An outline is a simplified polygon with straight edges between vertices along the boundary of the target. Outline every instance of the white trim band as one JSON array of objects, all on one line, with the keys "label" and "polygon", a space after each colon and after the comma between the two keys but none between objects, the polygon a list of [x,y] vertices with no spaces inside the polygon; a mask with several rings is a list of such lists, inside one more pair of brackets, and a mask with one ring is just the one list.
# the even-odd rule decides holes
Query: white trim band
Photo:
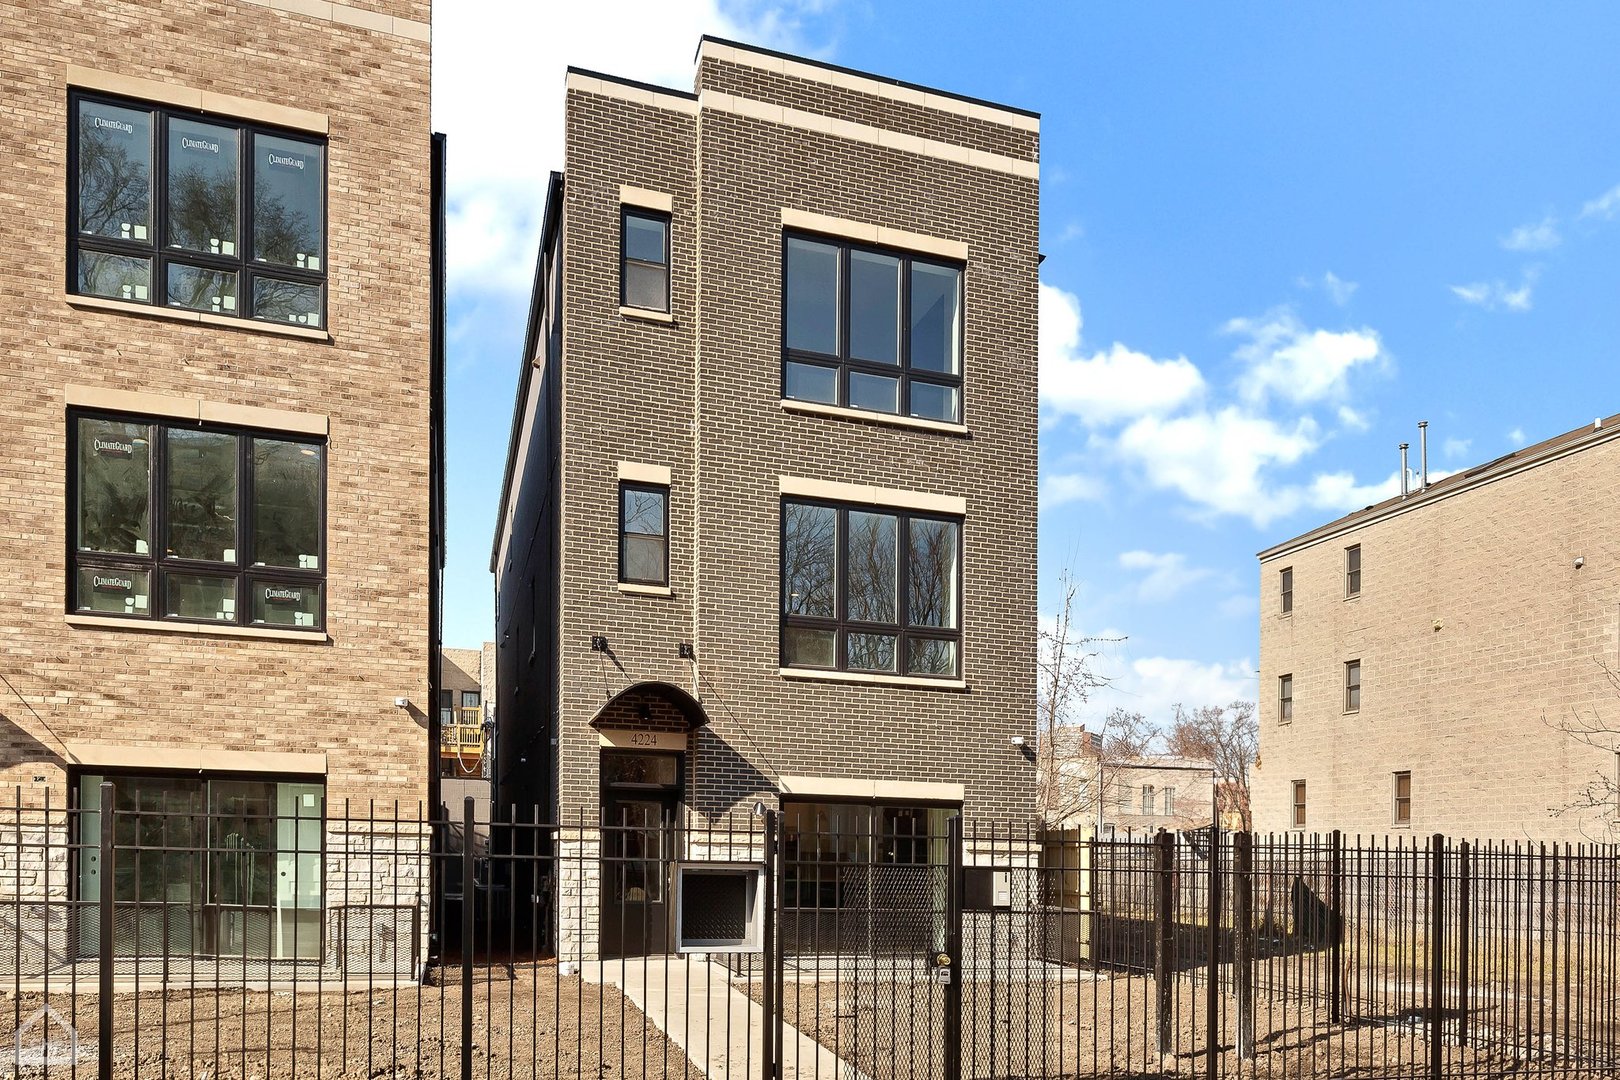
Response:
[{"label": "white trim band", "polygon": [[783,398],[779,404],[784,411],[857,421],[872,422],[957,436],[968,436],[971,430],[965,425],[861,409]]},{"label": "white trim band", "polygon": [[1025,160],[805,111],[761,102],[715,91],[704,91],[700,96],[701,109],[728,113],[849,140],[1028,179],[1038,179],[1039,162]]},{"label": "white trim band", "polygon": [[333,0],[243,0],[247,3],[338,24],[347,25],[420,42],[430,42],[432,29],[428,23],[375,12]]},{"label": "white trim band", "polygon": [[251,406],[216,403],[198,399],[114,388],[67,384],[64,388],[65,405],[151,416],[229,424],[285,432],[326,436],[329,432],[329,419],[325,416]]},{"label": "white trim band", "polygon": [[693,116],[698,115],[699,103],[688,96],[672,91],[660,92],[637,86],[632,86],[613,80],[600,78],[576,72],[568,72],[565,83],[566,90],[594,94]]},{"label": "white trim band", "polygon": [[781,222],[784,227],[821,233],[965,262],[970,254],[966,242],[938,238],[891,227],[860,222],[792,208],[784,207],[781,211]]},{"label": "white trim band", "polygon": [[205,91],[181,85],[67,64],[65,81],[71,87],[135,98],[155,104],[168,105],[235,119],[261,122],[324,135],[329,132],[329,117],[325,114],[262,101]]},{"label": "white trim band", "polygon": [[829,681],[869,685],[953,691],[965,691],[968,684],[963,680],[958,680],[864,672],[855,672],[838,670],[782,667],[778,669],[779,676],[788,679],[810,681]]},{"label": "white trim band", "polygon": [[[938,494],[789,476],[779,476],[779,491],[781,495],[802,497],[891,508],[918,510],[966,517],[968,506],[965,498]],[[932,685],[933,680],[923,680]]]},{"label": "white trim band", "polygon": [[935,801],[961,803],[965,798],[965,785],[957,783],[872,780],[794,775],[783,775],[778,778],[781,795],[821,797]]},{"label": "white trim band", "polygon": [[87,768],[153,768],[167,771],[236,772],[327,775],[328,770],[327,754],[322,753],[306,753],[201,749],[193,747],[156,747],[148,745],[135,746],[68,741],[64,743],[66,760],[71,764]]},{"label": "white trim band", "polygon": [[703,40],[698,53],[699,63],[705,57],[737,64],[933,110],[1033,132],[1039,132],[1040,119],[1021,112],[987,103],[969,102],[956,97],[929,92],[915,87],[902,86],[881,78],[831,69],[784,57],[773,56],[711,40]]}]

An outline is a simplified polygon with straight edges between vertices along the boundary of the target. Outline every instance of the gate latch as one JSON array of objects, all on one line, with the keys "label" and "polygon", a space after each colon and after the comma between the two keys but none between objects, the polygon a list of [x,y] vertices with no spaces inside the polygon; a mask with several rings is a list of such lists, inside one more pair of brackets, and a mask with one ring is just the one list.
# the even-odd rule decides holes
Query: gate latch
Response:
[{"label": "gate latch", "polygon": [[952,969],[948,967],[938,967],[933,970],[934,981],[939,984],[944,985],[950,985],[952,978]]}]

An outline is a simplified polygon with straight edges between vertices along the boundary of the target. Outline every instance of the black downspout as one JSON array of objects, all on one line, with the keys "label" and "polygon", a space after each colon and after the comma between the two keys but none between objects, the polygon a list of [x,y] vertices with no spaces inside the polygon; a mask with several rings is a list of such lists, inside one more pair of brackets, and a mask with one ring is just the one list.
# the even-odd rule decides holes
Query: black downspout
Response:
[{"label": "black downspout", "polygon": [[[445,330],[446,324],[445,213],[446,137],[440,133],[431,134],[430,195],[430,393],[429,557],[428,594],[429,699],[426,704],[428,739],[426,758],[428,810],[432,828],[429,885],[429,927],[438,927],[443,888],[442,856],[445,849],[446,826],[442,821],[439,769],[440,715],[438,705],[442,680],[442,586],[446,544],[445,529]],[[429,942],[429,959],[438,957],[442,942],[435,939]]]}]

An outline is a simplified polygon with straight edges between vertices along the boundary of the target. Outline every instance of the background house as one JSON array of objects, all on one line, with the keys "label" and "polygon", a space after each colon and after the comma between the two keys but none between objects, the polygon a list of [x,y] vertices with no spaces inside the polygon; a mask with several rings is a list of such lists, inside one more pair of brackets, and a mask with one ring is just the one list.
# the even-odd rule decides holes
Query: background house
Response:
[{"label": "background house", "polygon": [[1432,483],[1427,483],[1261,552],[1261,761],[1255,788],[1256,828],[1265,830],[1443,833],[1463,837],[1614,841],[1620,742],[1620,690],[1613,679],[1620,639],[1620,539],[1614,531],[1620,458],[1620,427],[1611,417]]}]

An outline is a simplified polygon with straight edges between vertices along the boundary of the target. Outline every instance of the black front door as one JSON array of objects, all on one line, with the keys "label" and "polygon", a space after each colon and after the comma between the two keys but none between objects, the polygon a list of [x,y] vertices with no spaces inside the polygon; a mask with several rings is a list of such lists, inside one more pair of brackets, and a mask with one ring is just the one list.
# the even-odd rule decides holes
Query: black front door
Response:
[{"label": "black front door", "polygon": [[676,829],[680,790],[678,755],[603,752],[603,811],[601,940],[603,957],[639,956],[667,952],[670,946],[672,868],[676,850]]}]

